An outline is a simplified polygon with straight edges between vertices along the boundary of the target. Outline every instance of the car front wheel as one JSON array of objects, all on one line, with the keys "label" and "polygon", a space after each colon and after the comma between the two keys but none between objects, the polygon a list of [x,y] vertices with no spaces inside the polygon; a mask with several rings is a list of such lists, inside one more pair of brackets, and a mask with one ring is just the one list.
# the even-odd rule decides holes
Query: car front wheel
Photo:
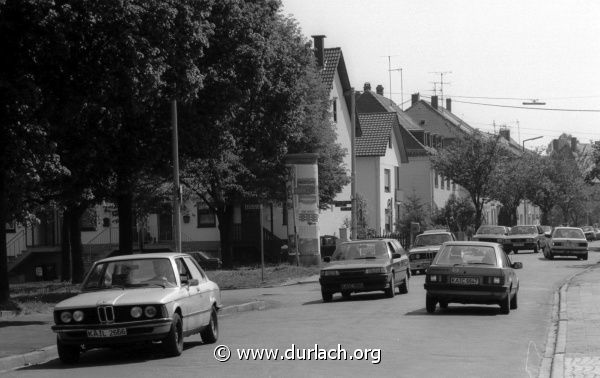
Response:
[{"label": "car front wheel", "polygon": [[204,343],[213,343],[217,341],[218,337],[218,322],[217,311],[213,306],[211,313],[210,321],[208,325],[200,332],[202,339]]},{"label": "car front wheel", "polygon": [[407,269],[406,275],[403,282],[402,283],[399,287],[399,290],[400,294],[407,294],[409,290],[409,276],[408,271]]},{"label": "car front wheel", "polygon": [[510,302],[510,309],[513,310],[518,308],[518,294],[516,291]]},{"label": "car front wheel", "polygon": [[57,350],[59,358],[62,363],[69,364],[76,364],[79,360],[81,350],[79,345],[64,345],[57,336]]},{"label": "car front wheel", "polygon": [[502,314],[509,314],[510,312],[510,304],[511,302],[510,291],[509,291],[506,296],[501,302],[500,305],[500,309]]},{"label": "car front wheel", "polygon": [[181,355],[183,348],[183,329],[181,317],[178,313],[174,313],[172,322],[171,329],[169,333],[163,342],[164,347],[164,351],[168,356],[173,357]]},{"label": "car front wheel", "polygon": [[322,298],[324,302],[331,302],[332,300],[333,294],[322,290]]}]

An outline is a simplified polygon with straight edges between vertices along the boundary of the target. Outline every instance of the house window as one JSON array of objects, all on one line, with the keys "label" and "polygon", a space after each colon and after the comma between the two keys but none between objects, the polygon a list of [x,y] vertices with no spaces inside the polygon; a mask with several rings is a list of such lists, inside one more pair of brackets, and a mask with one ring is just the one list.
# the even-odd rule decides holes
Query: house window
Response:
[{"label": "house window", "polygon": [[456,191],[456,185],[454,181],[452,184],[452,191]]},{"label": "house window", "polygon": [[390,178],[391,171],[388,169],[384,169],[384,190],[387,194],[388,193],[391,191],[391,176]]},{"label": "house window", "polygon": [[333,98],[332,101],[332,109],[333,119],[334,123],[337,123],[337,98]]},{"label": "house window", "polygon": [[282,224],[283,226],[287,226],[288,224],[288,213],[287,204],[284,203],[282,207]]},{"label": "house window", "polygon": [[441,189],[444,189],[444,186],[445,180],[442,175],[441,180]]},{"label": "house window", "polygon": [[197,216],[198,222],[196,227],[201,228],[216,227],[216,216],[209,208],[206,204],[202,204],[198,203],[197,206]]},{"label": "house window", "polygon": [[436,171],[434,171],[434,182],[435,188],[438,188],[439,184],[438,183],[438,175]]},{"label": "house window", "polygon": [[446,186],[447,190],[450,190],[451,186],[450,188],[450,180],[448,177],[446,181]]},{"label": "house window", "polygon": [[400,174],[399,167],[396,166],[395,169],[395,188],[397,191],[400,187]]}]

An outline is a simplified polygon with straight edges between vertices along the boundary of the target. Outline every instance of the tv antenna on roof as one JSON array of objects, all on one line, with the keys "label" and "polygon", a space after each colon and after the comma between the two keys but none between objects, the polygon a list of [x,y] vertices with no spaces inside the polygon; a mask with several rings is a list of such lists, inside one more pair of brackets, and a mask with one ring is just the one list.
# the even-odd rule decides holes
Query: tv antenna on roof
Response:
[{"label": "tv antenna on roof", "polygon": [[[392,85],[391,72],[394,71],[400,71],[401,81],[401,96],[400,107],[403,111],[403,73],[403,69],[401,68],[392,69],[391,66],[391,60],[392,54],[387,56],[388,60],[388,64],[389,86],[389,92],[390,106],[391,106],[393,102],[392,95],[393,94],[392,89]],[[394,56],[399,56],[397,55],[393,55]]]},{"label": "tv antenna on roof", "polygon": [[450,82],[444,82],[443,78],[445,74],[449,74],[453,72],[451,71],[437,71],[435,72],[429,72],[431,73],[440,75],[440,81],[438,82],[440,85],[440,98],[441,96],[440,102],[443,103],[443,85],[446,84],[450,84]]}]

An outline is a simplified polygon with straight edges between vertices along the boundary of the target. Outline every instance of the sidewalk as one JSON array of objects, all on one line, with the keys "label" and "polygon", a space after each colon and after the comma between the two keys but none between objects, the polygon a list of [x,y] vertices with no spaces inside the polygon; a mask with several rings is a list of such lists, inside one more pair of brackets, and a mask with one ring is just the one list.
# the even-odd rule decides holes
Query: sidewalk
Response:
[{"label": "sidewalk", "polygon": [[[0,373],[23,366],[42,363],[57,357],[56,346],[56,336],[51,329],[53,322],[53,313],[22,315],[16,316],[3,314],[0,318]],[[220,316],[226,316],[239,312],[258,310],[263,310],[275,304],[264,300],[261,292],[269,288],[257,288],[255,289],[222,290],[221,295],[223,307],[220,312]],[[283,286],[314,282],[318,281],[318,275],[284,282]]]},{"label": "sidewalk", "polygon": [[561,289],[558,322],[558,329],[552,365],[552,377],[600,377],[600,264],[597,264],[575,276]]}]

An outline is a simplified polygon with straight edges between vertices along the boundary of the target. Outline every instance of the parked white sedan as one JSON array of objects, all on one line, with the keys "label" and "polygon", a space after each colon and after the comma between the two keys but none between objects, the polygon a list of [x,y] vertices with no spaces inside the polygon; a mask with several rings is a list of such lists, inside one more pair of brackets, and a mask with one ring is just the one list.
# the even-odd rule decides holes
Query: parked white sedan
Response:
[{"label": "parked white sedan", "polygon": [[113,257],[97,261],[89,271],[82,285],[80,294],[57,304],[53,311],[55,324],[51,329],[57,333],[57,347],[60,360],[65,363],[77,363],[82,351],[102,347],[109,347],[148,342],[160,342],[166,355],[177,356],[183,352],[183,337],[200,332],[204,343],[214,343],[218,337],[218,325],[217,312],[221,305],[220,290],[214,282],[210,281],[198,264],[191,256],[181,253],[151,253]]}]

